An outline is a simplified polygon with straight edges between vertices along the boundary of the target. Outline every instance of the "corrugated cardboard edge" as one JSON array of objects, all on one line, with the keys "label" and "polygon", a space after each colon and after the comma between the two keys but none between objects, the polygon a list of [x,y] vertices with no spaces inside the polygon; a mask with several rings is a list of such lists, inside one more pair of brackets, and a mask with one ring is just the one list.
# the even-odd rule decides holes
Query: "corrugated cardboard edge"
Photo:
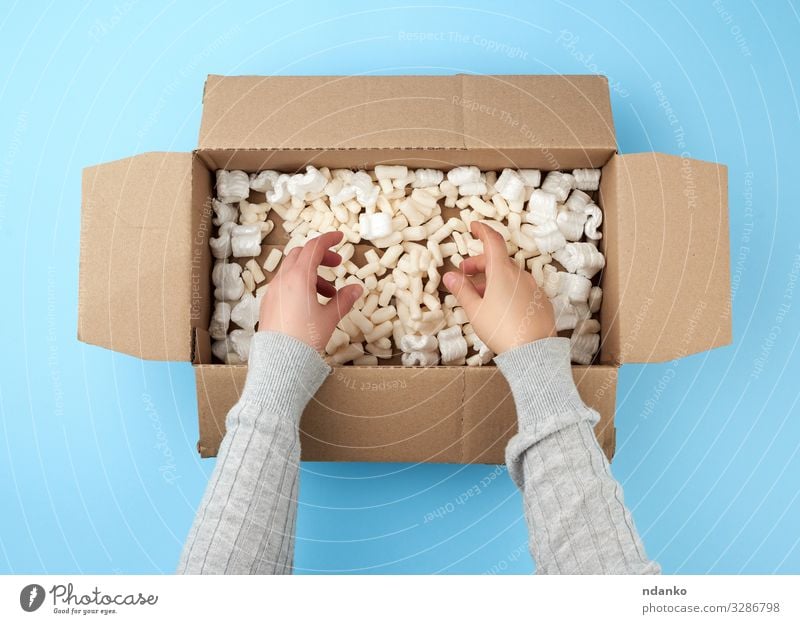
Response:
[{"label": "corrugated cardboard edge", "polygon": [[[512,396],[504,379],[496,368],[440,367],[422,370],[383,366],[379,367],[336,367],[306,408],[301,424],[302,458],[307,461],[373,461],[467,463],[502,464],[507,441],[516,432],[516,415]],[[224,432],[226,414],[239,398],[248,369],[243,366],[195,366],[200,430],[199,451],[202,457],[215,456]],[[573,367],[574,378],[583,399],[602,416],[595,430],[602,448],[610,460],[614,451],[614,416],[617,375],[616,367],[595,365],[590,367]],[[425,397],[414,404],[408,397]]]},{"label": "corrugated cardboard edge", "polygon": [[87,168],[83,171],[81,220],[78,318],[78,338],[82,341],[146,359],[188,361],[191,356],[190,312],[191,286],[190,272],[192,231],[191,208],[191,154],[152,152]]},{"label": "corrugated cardboard edge", "polygon": [[607,262],[616,270],[604,273],[604,303],[600,314],[606,358],[617,363],[669,361],[732,343],[727,186],[727,169],[724,165],[657,153],[614,155],[604,170],[600,193],[605,214],[604,233]]}]

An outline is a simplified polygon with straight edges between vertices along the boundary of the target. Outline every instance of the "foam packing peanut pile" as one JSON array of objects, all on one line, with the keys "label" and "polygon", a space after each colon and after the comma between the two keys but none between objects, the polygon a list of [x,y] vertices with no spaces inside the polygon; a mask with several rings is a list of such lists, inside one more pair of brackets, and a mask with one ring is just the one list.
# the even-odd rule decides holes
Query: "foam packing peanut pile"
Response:
[{"label": "foam packing peanut pile", "polygon": [[[454,296],[440,289],[441,275],[466,257],[483,254],[483,243],[470,234],[470,222],[477,220],[495,229],[505,239],[509,254],[519,266],[530,271],[553,303],[559,334],[570,336],[572,362],[589,364],[600,347],[600,324],[594,317],[601,307],[602,291],[597,282],[606,262],[598,247],[603,215],[591,194],[599,189],[600,169],[576,169],[571,172],[505,169],[499,173],[462,165],[447,172],[388,164],[370,171],[308,167],[301,173],[217,171],[216,197],[213,201],[215,236],[209,240],[215,264],[212,274],[215,302],[209,329],[214,357],[229,364],[245,363],[257,324],[261,299],[268,288],[268,276],[279,269],[282,258],[292,249],[325,232],[340,230],[345,236],[334,249],[343,259],[338,267],[320,267],[319,275],[339,288],[358,283],[365,290],[351,312],[340,321],[324,350],[331,364],[376,365],[382,362],[407,366],[462,365],[481,366],[489,363],[494,354],[477,336]],[[276,215],[288,241],[282,248],[264,246],[264,240],[275,228]],[[264,201],[254,202],[253,192],[263,195]]]}]

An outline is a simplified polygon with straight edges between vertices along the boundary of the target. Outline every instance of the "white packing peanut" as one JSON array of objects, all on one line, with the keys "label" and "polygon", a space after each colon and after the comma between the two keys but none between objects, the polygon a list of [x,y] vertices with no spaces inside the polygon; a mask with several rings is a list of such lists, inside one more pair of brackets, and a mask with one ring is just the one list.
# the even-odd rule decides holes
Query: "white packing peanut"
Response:
[{"label": "white packing peanut", "polygon": [[251,257],[258,256],[261,251],[261,230],[258,225],[253,224],[249,225],[234,225],[230,231],[232,254],[235,257]]},{"label": "white packing peanut", "polygon": [[391,305],[386,306],[381,306],[372,313],[369,320],[376,326],[388,321],[392,320],[398,315],[395,307]]},{"label": "white packing peanut", "polygon": [[556,327],[556,331],[573,330],[579,319],[575,308],[566,297],[560,296],[556,296],[551,299],[555,318]]},{"label": "white packing peanut", "polygon": [[594,191],[598,190],[601,173],[601,169],[575,169],[572,173],[575,180],[575,188],[584,191]]},{"label": "white packing peanut", "polygon": [[373,343],[392,334],[393,324],[391,320],[386,320],[379,324],[374,326],[374,328],[371,332],[365,333],[365,341],[369,343]]},{"label": "white packing peanut", "polygon": [[593,286],[591,290],[589,295],[588,302],[589,309],[592,314],[597,313],[600,309],[601,306],[603,293],[601,288],[597,286]]},{"label": "white packing peanut", "polygon": [[364,355],[364,351],[360,342],[358,343],[351,343],[339,348],[336,352],[329,356],[329,361],[336,365],[341,365],[359,358]]},{"label": "white packing peanut", "polygon": [[216,301],[214,307],[214,311],[209,326],[209,333],[212,339],[219,340],[224,340],[228,332],[231,316],[231,307],[229,303],[224,301]]},{"label": "white packing peanut", "polygon": [[534,225],[541,225],[556,219],[557,212],[556,197],[554,194],[540,189],[537,189],[532,192],[528,205],[528,211],[526,215],[526,221]]},{"label": "white packing peanut", "polygon": [[248,293],[252,293],[254,290],[256,285],[252,274],[249,270],[245,269],[242,272],[241,276],[245,289]]},{"label": "white packing peanut", "polygon": [[324,175],[314,166],[308,165],[306,169],[306,173],[292,175],[289,179],[287,186],[287,190],[292,197],[304,200],[307,194],[319,193],[324,189],[328,182]]},{"label": "white packing peanut", "polygon": [[216,199],[212,199],[212,208],[215,215],[214,219],[212,221],[213,225],[220,226],[225,223],[230,222],[235,223],[238,217],[238,208],[230,204],[222,202]]},{"label": "white packing peanut", "polygon": [[216,193],[219,200],[224,203],[235,203],[247,198],[250,190],[250,182],[248,174],[238,170],[230,171],[220,169],[216,171]]},{"label": "white packing peanut", "polygon": [[438,361],[438,353],[435,351],[417,351],[410,353],[402,353],[401,360],[403,366],[410,367],[427,367],[436,365]]},{"label": "white packing peanut", "polygon": [[280,174],[273,184],[273,189],[265,193],[265,196],[268,202],[273,205],[273,209],[277,209],[276,204],[285,204],[290,201],[291,197],[288,188],[288,184],[291,176],[287,174]]},{"label": "white packing peanut", "polygon": [[591,197],[581,190],[576,189],[572,191],[569,197],[565,202],[565,206],[570,210],[581,213],[585,212],[586,206],[593,201]]},{"label": "white packing peanut", "polygon": [[209,239],[209,244],[213,257],[220,259],[225,259],[231,256],[232,252],[231,239],[230,233],[235,224],[234,222],[228,221],[221,224],[218,229],[218,237],[213,237]]},{"label": "white packing peanut", "polygon": [[440,331],[437,336],[442,362],[446,364],[455,362],[465,358],[468,350],[467,344],[462,333],[461,327],[457,325]]},{"label": "white packing peanut", "polygon": [[393,352],[391,348],[391,342],[388,337],[379,339],[376,343],[366,343],[366,351],[373,355],[379,359],[389,359],[393,356]]},{"label": "white packing peanut", "polygon": [[423,188],[438,185],[443,181],[444,175],[442,171],[434,169],[424,169],[415,169],[415,178],[412,183],[412,187],[417,188]]},{"label": "white packing peanut", "polygon": [[397,289],[397,284],[393,281],[385,285],[379,297],[379,305],[386,309],[390,305],[391,300],[395,293]]},{"label": "white packing peanut", "polygon": [[578,241],[583,237],[585,224],[587,219],[586,214],[580,212],[576,212],[568,209],[562,209],[557,213],[556,221],[559,229],[562,233],[567,241]]},{"label": "white packing peanut", "polygon": [[527,261],[527,265],[538,285],[542,287],[544,283],[544,275],[543,268],[552,261],[552,255],[545,253],[538,256],[536,256]]},{"label": "white packing peanut", "polygon": [[534,188],[539,186],[541,181],[541,174],[540,170],[536,169],[521,169],[517,172],[522,178],[524,182],[526,187],[530,187]]},{"label": "white packing peanut", "polygon": [[263,272],[259,266],[255,258],[254,258],[245,263],[245,268],[249,270],[253,277],[256,284],[259,284],[265,280],[265,276]]},{"label": "white packing peanut", "polygon": [[575,185],[575,179],[572,174],[556,171],[552,171],[547,174],[541,188],[546,191],[556,196],[559,202],[565,202],[570,192]]},{"label": "white packing peanut", "polygon": [[573,333],[570,339],[570,356],[572,361],[579,364],[586,365],[590,364],[594,355],[599,348],[600,337],[598,333],[586,334]]},{"label": "white packing peanut", "polygon": [[481,172],[479,168],[475,166],[461,166],[451,169],[447,174],[447,178],[450,183],[457,187],[470,183],[480,182],[481,176]]},{"label": "white packing peanut", "polygon": [[408,176],[408,169],[406,166],[398,165],[391,166],[387,165],[377,165],[374,170],[376,178],[379,180],[384,179],[391,179],[389,180],[404,178]]},{"label": "white packing peanut", "polygon": [[598,230],[599,226],[602,224],[603,218],[602,212],[598,206],[592,203],[586,206],[585,213],[587,217],[585,225],[585,233],[588,239],[593,240],[598,240],[602,238],[602,234]]},{"label": "white packing peanut", "polygon": [[355,366],[378,366],[378,358],[374,355],[364,355],[352,360],[352,361]]},{"label": "white packing peanut", "polygon": [[359,214],[359,228],[362,239],[370,240],[384,238],[392,234],[392,216],[384,212],[375,212],[377,213],[363,214]]},{"label": "white packing peanut", "polygon": [[378,293],[374,292],[370,292],[366,297],[363,305],[360,310],[366,317],[370,317],[371,323],[375,324],[376,322],[371,320],[373,314],[377,308],[379,299]]},{"label": "white packing peanut", "polygon": [[249,184],[251,189],[260,192],[265,193],[273,189],[276,182],[280,174],[276,171],[270,170],[265,170],[255,174],[249,174]]},{"label": "white packing peanut", "polygon": [[246,292],[235,306],[232,307],[230,319],[240,327],[253,332],[258,321],[259,317],[259,303],[256,297],[248,292]]},{"label": "white packing peanut", "polygon": [[494,219],[497,215],[496,209],[494,205],[486,202],[478,196],[471,196],[468,205],[480,214],[487,219]]},{"label": "white packing peanut", "polygon": [[230,344],[242,362],[246,362],[248,360],[251,341],[254,333],[245,329],[235,329],[229,335]]},{"label": "white packing peanut", "polygon": [[494,187],[499,195],[504,199],[511,201],[523,200],[525,191],[525,182],[518,172],[511,169],[505,168],[495,182]]},{"label": "white packing peanut", "polygon": [[589,243],[577,242],[572,243],[568,243],[561,249],[556,251],[553,256],[568,272],[582,275],[590,279],[605,266],[605,259],[595,246]]},{"label": "white packing peanut", "polygon": [[325,352],[329,355],[333,355],[336,351],[350,342],[350,336],[340,328],[336,327],[333,332],[325,348]]},{"label": "white packing peanut", "polygon": [[544,223],[535,227],[534,238],[536,246],[541,253],[552,253],[563,249],[566,244],[566,240],[558,227],[557,223],[553,220]]},{"label": "white packing peanut", "polygon": [[574,332],[576,334],[591,334],[600,332],[600,324],[598,320],[589,318],[589,319],[580,320],[576,325]]},{"label": "white packing peanut", "polygon": [[349,312],[347,316],[364,335],[368,334],[373,331],[375,325],[358,310],[353,309]]},{"label": "white packing peanut", "polygon": [[485,182],[476,182],[460,185],[458,188],[459,194],[463,196],[481,195],[485,195],[487,193],[488,189]]},{"label": "white packing peanut", "polygon": [[281,260],[283,255],[280,249],[276,248],[272,248],[268,254],[263,264],[263,268],[268,272],[273,272],[276,268]]},{"label": "white packing peanut", "polygon": [[244,284],[241,277],[242,267],[236,263],[217,262],[212,271],[212,282],[215,287],[215,291],[214,296],[217,301],[238,301],[244,293]]},{"label": "white packing peanut", "polygon": [[226,336],[223,340],[214,340],[212,343],[212,354],[218,359],[229,365],[234,365],[244,363],[235,351],[230,337]]}]

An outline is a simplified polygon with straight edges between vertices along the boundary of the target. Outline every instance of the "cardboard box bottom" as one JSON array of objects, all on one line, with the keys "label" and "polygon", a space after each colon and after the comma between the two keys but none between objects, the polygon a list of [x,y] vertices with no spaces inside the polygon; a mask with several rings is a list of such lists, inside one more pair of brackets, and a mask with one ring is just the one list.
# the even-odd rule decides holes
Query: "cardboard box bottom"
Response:
[{"label": "cardboard box bottom", "polygon": [[[409,368],[388,366],[372,367],[336,367],[309,403],[301,420],[302,460],[310,461],[425,462],[503,464],[506,442],[516,433],[516,413],[509,387],[500,372],[493,366],[475,368],[463,367]],[[195,365],[200,436],[198,447],[201,457],[216,457],[225,429],[225,416],[239,398],[247,373],[247,366]],[[599,442],[609,460],[613,457],[615,446],[614,416],[616,399],[617,368],[611,365],[573,366],[573,375],[582,399],[602,416],[594,430]]]}]

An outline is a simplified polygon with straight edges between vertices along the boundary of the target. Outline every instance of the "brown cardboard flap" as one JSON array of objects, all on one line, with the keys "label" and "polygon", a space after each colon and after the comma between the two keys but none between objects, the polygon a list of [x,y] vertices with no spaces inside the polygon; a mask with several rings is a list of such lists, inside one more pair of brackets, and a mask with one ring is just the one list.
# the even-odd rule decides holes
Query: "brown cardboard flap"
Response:
[{"label": "brown cardboard flap", "polygon": [[589,166],[602,166],[616,148],[607,81],[603,76],[456,76],[311,76],[307,77],[209,76],[205,90],[199,146],[202,151],[220,150],[289,149],[312,150],[417,148],[428,149],[489,149],[498,152],[520,150],[521,157],[530,159],[531,147],[538,150],[542,167],[557,168],[571,149],[574,161]]},{"label": "brown cardboard flap", "polygon": [[614,268],[604,274],[604,301],[601,313],[604,360],[618,363],[667,361],[731,343],[728,212],[727,205],[727,168],[719,164],[654,153],[614,155],[605,168],[601,185],[601,201],[605,212],[604,239],[607,263]]},{"label": "brown cardboard flap", "polygon": [[[443,367],[416,369],[389,366],[369,367],[336,367],[309,403],[301,421],[302,460],[311,461],[357,461],[475,463],[503,464],[506,441],[516,432],[516,413],[508,385],[496,368]],[[195,365],[200,431],[198,449],[202,457],[215,456],[225,431],[225,417],[239,397],[247,374],[246,366]],[[573,367],[573,375],[583,400],[602,415],[595,431],[602,448],[610,459],[614,452],[614,416],[617,369],[610,366]]]},{"label": "brown cardboard flap", "polygon": [[190,308],[191,302],[191,153],[147,153],[141,155],[84,169],[82,182],[83,192],[81,234],[78,338],[82,341],[147,359],[191,360]]}]

